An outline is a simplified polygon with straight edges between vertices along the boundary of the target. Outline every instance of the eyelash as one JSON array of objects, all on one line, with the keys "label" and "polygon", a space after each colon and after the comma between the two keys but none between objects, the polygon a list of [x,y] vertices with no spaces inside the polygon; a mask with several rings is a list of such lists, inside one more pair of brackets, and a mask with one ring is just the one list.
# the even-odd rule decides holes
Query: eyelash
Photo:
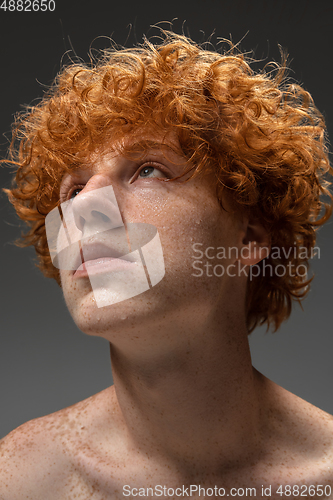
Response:
[{"label": "eyelash", "polygon": [[74,182],[73,186],[62,186],[62,188],[60,192],[60,202],[62,203],[70,200],[75,190],[84,188],[84,184],[75,184]]},{"label": "eyelash", "polygon": [[147,161],[142,165],[141,165],[134,180],[136,180],[144,169],[149,168],[153,168],[160,171],[160,172],[166,176],[168,176],[167,175],[164,169],[160,164],[153,161]]},{"label": "eyelash", "polygon": [[[86,184],[78,184],[74,183],[71,187],[70,185],[67,187],[65,182],[65,185],[61,191],[60,198],[60,203],[70,200],[74,192],[79,189],[82,190]],[[159,163],[152,161],[147,161],[140,166],[135,175],[132,181],[133,182],[138,179],[141,172],[146,168],[153,168],[159,171],[167,177],[167,175],[163,167]]]}]

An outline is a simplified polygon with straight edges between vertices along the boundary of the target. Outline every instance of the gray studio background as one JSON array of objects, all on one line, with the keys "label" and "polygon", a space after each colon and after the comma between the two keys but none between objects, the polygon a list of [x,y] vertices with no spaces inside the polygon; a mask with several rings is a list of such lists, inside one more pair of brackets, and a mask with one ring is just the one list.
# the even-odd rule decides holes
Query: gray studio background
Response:
[{"label": "gray studio background", "polygon": [[[293,77],[304,84],[313,95],[317,105],[326,117],[329,132],[333,137],[333,107],[331,53],[333,38],[331,27],[333,8],[324,1],[248,1],[200,0],[170,1],[165,5],[154,6],[149,2],[126,1],[119,6],[119,2],[98,0],[83,7],[80,1],[57,1],[54,13],[23,13],[0,12],[0,62],[1,68],[0,91],[1,106],[0,125],[0,152],[4,158],[10,127],[14,113],[20,110],[20,105],[29,103],[43,94],[43,85],[49,85],[59,70],[61,57],[72,48],[85,60],[91,43],[94,48],[107,47],[107,39],[95,39],[100,35],[113,37],[119,44],[130,45],[140,40],[151,24],[174,19],[174,29],[179,33],[185,20],[184,31],[198,41],[204,41],[215,29],[216,37],[232,37],[235,43],[244,37],[241,46],[244,50],[255,49],[255,57],[279,60],[278,42],[289,50]],[[108,344],[105,340],[86,336],[77,329],[67,311],[57,284],[43,277],[35,267],[33,250],[16,248],[12,243],[20,234],[20,225],[5,197],[0,195],[1,225],[1,325],[0,350],[0,438],[25,421],[59,410],[104,389],[112,383]],[[328,412],[333,413],[333,334],[332,329],[333,227],[331,222],[319,232],[320,259],[313,260],[312,268],[316,275],[309,297],[304,301],[304,312],[298,305],[288,322],[275,334],[265,334],[265,329],[259,329],[250,336],[254,366],[271,379],[301,397]],[[10,175],[8,169],[0,168],[1,187],[8,187]]]}]

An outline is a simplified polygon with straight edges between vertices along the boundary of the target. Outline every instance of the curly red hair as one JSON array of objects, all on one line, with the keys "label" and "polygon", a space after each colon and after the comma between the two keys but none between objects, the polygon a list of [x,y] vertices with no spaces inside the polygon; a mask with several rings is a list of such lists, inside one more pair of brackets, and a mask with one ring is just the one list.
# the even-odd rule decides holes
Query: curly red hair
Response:
[{"label": "curly red hair", "polygon": [[[162,131],[176,131],[183,154],[195,168],[195,174],[209,170],[215,172],[217,196],[221,202],[226,191],[230,193],[236,206],[259,217],[270,234],[272,246],[286,249],[304,247],[309,251],[315,246],[315,230],[328,219],[332,210],[332,199],[325,176],[331,172],[325,140],[325,124],[309,93],[296,84],[288,83],[285,73],[285,61],[274,69],[255,72],[251,69],[251,59],[233,47],[223,53],[206,50],[186,37],[163,31],[164,37],[160,44],[153,44],[146,39],[142,45],[132,49],[111,49],[104,51],[96,62],[89,65],[71,64],[61,71],[49,93],[35,106],[30,107],[16,122],[8,162],[17,166],[16,183],[7,193],[19,216],[31,226],[21,245],[34,245],[39,259],[39,266],[46,276],[55,278],[60,285],[59,272],[52,264],[48,249],[45,228],[45,216],[59,203],[59,184],[65,172],[84,165],[86,158],[109,140],[119,139],[143,128],[157,127]],[[298,276],[273,274],[268,277],[261,273],[247,283],[247,324],[250,332],[259,324],[272,323],[276,328],[290,315],[293,299],[298,301],[306,295],[311,280]],[[277,259],[270,256],[265,261],[274,267],[292,262],[293,266],[308,265],[308,255],[287,251]],[[322,201],[323,195],[329,197],[329,204]]]}]

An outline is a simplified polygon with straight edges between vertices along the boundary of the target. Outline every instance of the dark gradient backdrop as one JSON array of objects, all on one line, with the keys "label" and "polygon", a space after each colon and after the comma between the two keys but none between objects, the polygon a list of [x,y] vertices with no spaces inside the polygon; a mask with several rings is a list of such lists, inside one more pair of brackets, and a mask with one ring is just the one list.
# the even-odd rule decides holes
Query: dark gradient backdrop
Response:
[{"label": "dark gradient backdrop", "polygon": [[[61,57],[72,49],[85,60],[91,43],[96,48],[108,46],[108,39],[95,39],[100,36],[113,37],[117,43],[129,45],[142,40],[142,34],[148,32],[150,26],[160,21],[174,21],[174,29],[179,32],[182,28],[197,41],[202,41],[215,30],[217,37],[232,37],[235,42],[244,38],[241,45],[244,50],[255,49],[256,57],[279,60],[278,43],[289,50],[294,77],[312,93],[319,108],[325,115],[331,135],[333,131],[332,56],[333,40],[332,27],[333,5],[324,0],[310,1],[238,0],[169,0],[165,2],[96,0],[88,2],[70,0],[56,0],[56,10],[52,13],[17,13],[0,10],[1,91],[0,138],[1,155],[5,155],[10,128],[14,113],[43,94],[43,85],[49,85],[59,70]],[[55,283],[44,278],[33,265],[34,255],[32,249],[20,249],[12,245],[20,230],[20,225],[5,197],[1,195],[1,336],[0,363],[0,438],[27,420],[50,413],[75,403],[107,387],[112,383],[108,343],[102,339],[88,337],[77,330],[66,309],[60,290]],[[316,277],[309,297],[304,304],[304,312],[297,306],[291,318],[278,333],[265,335],[263,329],[252,334],[251,345],[255,366],[267,376],[294,393],[327,411],[333,413],[332,259],[333,249],[332,222],[319,233],[320,258],[312,264]],[[9,186],[10,171],[0,167],[1,187]]]}]

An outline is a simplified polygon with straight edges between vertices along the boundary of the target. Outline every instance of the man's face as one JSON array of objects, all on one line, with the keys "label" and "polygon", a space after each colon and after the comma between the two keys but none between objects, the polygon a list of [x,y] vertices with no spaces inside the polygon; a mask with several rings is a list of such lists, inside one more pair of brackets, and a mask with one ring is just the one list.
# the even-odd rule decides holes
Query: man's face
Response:
[{"label": "man's face", "polygon": [[[165,322],[171,325],[173,321],[190,323],[209,315],[211,310],[218,302],[227,300],[233,278],[206,273],[198,277],[193,265],[195,259],[194,244],[199,244],[202,250],[208,247],[225,248],[240,246],[241,223],[238,218],[222,210],[216,196],[212,178],[199,176],[184,182],[188,175],[181,179],[169,182],[161,182],[162,179],[174,178],[183,173],[187,165],[184,158],[169,149],[164,149],[157,138],[154,147],[143,155],[130,157],[108,152],[93,156],[89,168],[65,176],[61,185],[61,203],[71,200],[75,221],[82,234],[82,241],[93,243],[94,248],[112,247],[116,255],[128,257],[111,263],[101,255],[94,255],[87,266],[77,264],[75,269],[60,271],[62,286],[67,305],[74,320],[82,331],[106,337],[110,342],[117,342],[118,328],[132,327],[131,335],[135,335],[135,327],[144,327],[149,336],[149,325],[160,325]],[[154,234],[158,234],[163,254],[164,268],[155,285],[140,293],[140,274],[128,241],[132,238],[130,228],[140,228],[137,248],[146,244]],[[139,293],[120,295],[130,283]],[[114,194],[111,203],[103,201],[102,192]],[[89,248],[84,259],[85,247],[81,245],[80,249],[83,260],[88,261]],[[229,265],[232,259],[222,261],[225,267]],[[105,294],[113,299],[103,302]],[[161,255],[156,257],[156,262],[161,263]],[[123,279],[124,286],[121,291],[119,285]],[[127,337],[123,335],[121,342]]]}]

